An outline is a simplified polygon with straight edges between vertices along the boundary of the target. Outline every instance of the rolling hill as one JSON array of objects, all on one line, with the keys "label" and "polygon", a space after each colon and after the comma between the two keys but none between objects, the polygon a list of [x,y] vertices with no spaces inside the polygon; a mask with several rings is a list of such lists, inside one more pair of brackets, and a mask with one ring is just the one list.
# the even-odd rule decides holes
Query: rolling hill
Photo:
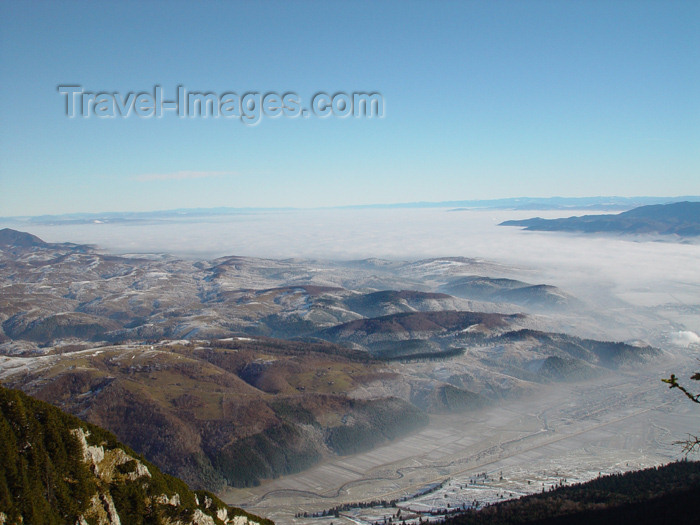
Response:
[{"label": "rolling hill", "polygon": [[456,296],[476,300],[497,303],[510,303],[525,307],[533,311],[568,311],[583,308],[582,302],[573,296],[554,286],[543,284],[534,285],[529,283],[517,280],[504,278],[492,278],[485,276],[468,276],[453,279],[441,287],[442,290]]}]

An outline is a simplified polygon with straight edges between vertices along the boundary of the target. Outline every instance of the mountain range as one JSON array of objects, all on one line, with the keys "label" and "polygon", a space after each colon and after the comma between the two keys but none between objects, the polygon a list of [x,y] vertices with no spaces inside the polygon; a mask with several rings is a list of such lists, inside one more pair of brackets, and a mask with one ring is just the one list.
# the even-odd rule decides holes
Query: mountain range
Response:
[{"label": "mountain range", "polygon": [[[700,202],[700,196],[653,197],[645,196],[631,197],[609,196],[595,197],[523,197],[496,199],[480,199],[431,202],[380,203],[376,204],[340,206],[335,209],[361,209],[450,208],[454,211],[473,209],[551,210],[577,209],[604,210],[627,210],[639,206],[681,201]],[[274,211],[290,211],[296,208],[246,208],[216,207],[214,208],[184,208],[168,210],[143,212],[72,213],[59,215],[46,215],[27,217],[0,217],[7,222],[18,220],[24,225],[75,224],[129,223],[159,220],[180,220],[184,218],[205,217],[262,213]]]}]

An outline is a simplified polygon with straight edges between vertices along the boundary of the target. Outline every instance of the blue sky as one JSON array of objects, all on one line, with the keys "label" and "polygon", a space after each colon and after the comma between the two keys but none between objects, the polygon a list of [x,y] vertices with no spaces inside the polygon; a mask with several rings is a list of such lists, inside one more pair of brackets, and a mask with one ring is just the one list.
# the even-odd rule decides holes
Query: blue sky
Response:
[{"label": "blue sky", "polygon": [[[527,196],[655,195],[662,196],[700,194],[700,3],[671,1],[479,2],[37,2],[0,3],[0,120],[0,216],[109,211],[139,211],[195,207],[305,207]],[[191,91],[297,93],[305,104],[315,92],[377,91],[384,96],[384,119],[265,117],[254,127],[233,119],[180,118],[171,113],[159,118],[66,118],[58,84],[120,94],[152,90],[157,83],[169,97],[181,84]]]}]

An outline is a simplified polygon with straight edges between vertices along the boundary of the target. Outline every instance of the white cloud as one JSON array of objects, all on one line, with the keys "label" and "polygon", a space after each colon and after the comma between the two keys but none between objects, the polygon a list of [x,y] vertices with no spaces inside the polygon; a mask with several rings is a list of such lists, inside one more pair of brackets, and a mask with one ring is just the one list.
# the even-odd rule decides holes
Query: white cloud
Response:
[{"label": "white cloud", "polygon": [[692,331],[680,331],[672,336],[673,343],[679,346],[688,347],[692,345],[700,345],[700,336]]},{"label": "white cloud", "polygon": [[178,180],[195,179],[225,176],[236,175],[236,172],[226,171],[188,171],[184,170],[180,171],[165,173],[154,173],[140,174],[132,178],[140,182]]}]

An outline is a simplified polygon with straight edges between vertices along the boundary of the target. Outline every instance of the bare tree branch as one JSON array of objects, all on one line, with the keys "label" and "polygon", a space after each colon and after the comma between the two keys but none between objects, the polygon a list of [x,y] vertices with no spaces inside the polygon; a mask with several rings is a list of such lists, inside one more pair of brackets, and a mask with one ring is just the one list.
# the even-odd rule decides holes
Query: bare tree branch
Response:
[{"label": "bare tree branch", "polygon": [[700,437],[691,435],[690,434],[687,440],[680,441],[676,441],[672,444],[677,445],[682,445],[682,451],[686,456],[694,452],[700,452]]},{"label": "bare tree branch", "polygon": [[[686,440],[673,442],[675,443],[673,444],[682,445],[682,452],[687,456],[694,452],[700,452],[700,437],[689,434]],[[669,384],[669,389],[677,388],[685,394],[685,396],[695,403],[700,404],[700,394],[693,394],[683,386],[679,384],[676,376],[673,374],[667,379],[662,379],[663,382]],[[700,380],[700,372],[692,375],[691,380]]]},{"label": "bare tree branch", "polygon": [[[676,388],[680,390],[691,400],[696,403],[700,404],[700,394],[695,395],[690,392],[684,387],[678,383],[676,376],[673,373],[670,378],[666,379],[662,379],[663,382],[669,384],[671,389]],[[696,374],[691,378],[694,379],[699,376]]]}]

